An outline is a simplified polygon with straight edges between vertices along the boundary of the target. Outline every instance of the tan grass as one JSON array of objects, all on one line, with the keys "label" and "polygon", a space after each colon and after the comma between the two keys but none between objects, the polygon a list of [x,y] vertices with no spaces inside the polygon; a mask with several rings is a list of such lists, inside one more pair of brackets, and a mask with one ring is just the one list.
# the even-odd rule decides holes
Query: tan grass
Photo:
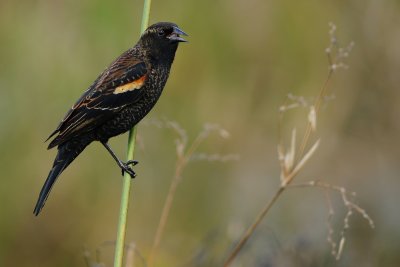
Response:
[{"label": "tan grass", "polygon": [[[281,185],[267,202],[251,224],[243,234],[241,238],[229,255],[222,266],[226,267],[230,266],[249,239],[253,235],[255,230],[268,213],[285,190],[289,187],[293,187],[291,184],[294,179],[300,172],[315,153],[318,148],[321,140],[315,136],[317,131],[317,121],[322,103],[325,101],[329,87],[330,82],[334,73],[339,69],[343,69],[348,68],[344,61],[349,55],[355,43],[351,43],[346,47],[340,47],[336,35],[336,27],[333,23],[329,23],[330,28],[329,32],[330,42],[328,47],[325,51],[328,57],[329,67],[326,79],[312,105],[303,97],[295,97],[291,94],[289,94],[285,104],[280,107],[279,126],[280,140],[278,146],[278,157],[281,169],[281,173],[280,177]],[[329,206],[328,229],[329,227],[328,241],[331,246],[332,255],[338,260],[342,253],[345,243],[345,232],[349,227],[349,218],[355,210],[364,217],[373,228],[374,225],[372,220],[364,210],[353,202],[349,200],[347,192],[345,188],[331,185],[319,182],[310,182],[305,185],[338,191],[341,193],[342,199],[348,211],[344,219],[344,226],[341,233],[341,237],[338,245],[333,239],[333,228],[331,222],[333,211],[331,203]],[[307,126],[298,149],[296,140],[297,133],[296,128],[292,130],[291,140],[288,148],[285,148],[283,140],[282,127],[284,123],[284,114],[288,111],[299,107],[309,107],[309,111],[306,122]],[[315,140],[311,146],[309,144],[313,139]],[[311,147],[306,152],[307,147]]]}]

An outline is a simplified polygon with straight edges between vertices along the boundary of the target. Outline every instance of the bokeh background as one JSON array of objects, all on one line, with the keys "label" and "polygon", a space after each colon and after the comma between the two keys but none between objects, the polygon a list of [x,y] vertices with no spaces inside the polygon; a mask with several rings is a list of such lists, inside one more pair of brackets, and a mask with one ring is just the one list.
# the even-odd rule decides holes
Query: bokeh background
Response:
[{"label": "bokeh background", "polygon": [[[167,192],[175,169],[176,153],[175,144],[176,134],[170,129],[154,127],[152,120],[176,121],[185,129],[190,143],[206,123],[217,123],[231,134],[226,140],[212,133],[197,152],[239,155],[240,160],[223,162],[194,161],[189,164],[183,173],[156,260],[156,266],[219,266],[241,233],[279,186],[279,164],[277,155],[279,107],[290,93],[311,99],[316,96],[328,73],[328,63],[324,50],[329,45],[328,22],[337,24],[340,44],[356,43],[348,61],[349,68],[335,73],[330,88],[335,99],[325,104],[318,119],[318,135],[322,142],[317,152],[297,178],[298,182],[319,179],[357,192],[356,202],[375,220],[376,228],[371,230],[367,222],[355,213],[351,218],[342,257],[338,262],[330,254],[331,248],[326,240],[328,211],[324,190],[314,188],[294,189],[286,192],[273,208],[239,256],[235,266],[400,266],[400,185],[399,178],[400,90],[400,2],[393,0],[316,1],[263,0],[179,1],[153,1],[150,22],[173,21],[190,35],[188,44],[181,45],[177,53],[171,76],[159,103],[139,128],[137,177],[134,181],[129,212],[127,242],[134,242],[143,257],[148,257]],[[62,175],[55,186],[45,208],[38,218],[32,212],[38,194],[52,164],[56,150],[47,151],[43,141],[54,129],[69,107],[113,59],[138,40],[142,6],[142,1],[54,1],[0,0],[0,266],[87,266],[83,255],[89,253],[92,261],[112,266],[113,254],[122,179],[114,161],[99,144],[92,144]],[[292,127],[296,126],[300,134],[309,110],[298,108],[285,119],[284,138],[288,138]],[[335,212],[332,224],[338,241],[346,210],[339,196],[332,192],[331,197]],[[125,153],[127,134],[114,139],[111,144],[122,158]],[[144,266],[139,256],[135,266]]]}]

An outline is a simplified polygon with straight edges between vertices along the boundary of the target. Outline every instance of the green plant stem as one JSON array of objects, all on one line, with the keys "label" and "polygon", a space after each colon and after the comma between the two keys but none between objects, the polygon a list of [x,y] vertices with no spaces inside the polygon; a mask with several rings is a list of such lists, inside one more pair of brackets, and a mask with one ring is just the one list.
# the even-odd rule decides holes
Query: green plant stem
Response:
[{"label": "green plant stem", "polygon": [[[129,204],[130,188],[131,182],[131,178],[129,174],[125,172],[123,179],[123,183],[122,188],[120,209],[118,226],[116,243],[114,259],[114,267],[121,267],[123,259],[124,249],[126,230],[127,216]],[[137,131],[135,126],[129,133],[128,143],[128,147],[127,156],[128,160],[133,159],[134,152],[135,146],[136,133]]]},{"label": "green plant stem", "polygon": [[[114,267],[122,267],[125,239],[126,232],[127,216],[129,204],[129,200],[131,183],[131,178],[129,174],[125,172],[123,179],[123,184],[122,188],[120,209],[116,243],[114,259]],[[128,142],[127,156],[127,160],[132,160],[134,155],[136,136],[137,131],[135,126],[129,133]],[[151,4],[151,0],[144,0],[144,4],[142,16],[141,29],[142,34],[148,26],[150,11]]]},{"label": "green plant stem", "polygon": [[150,12],[151,4],[151,0],[144,0],[144,3],[142,15],[141,29],[141,33],[143,33],[146,29],[148,27],[149,21]]}]

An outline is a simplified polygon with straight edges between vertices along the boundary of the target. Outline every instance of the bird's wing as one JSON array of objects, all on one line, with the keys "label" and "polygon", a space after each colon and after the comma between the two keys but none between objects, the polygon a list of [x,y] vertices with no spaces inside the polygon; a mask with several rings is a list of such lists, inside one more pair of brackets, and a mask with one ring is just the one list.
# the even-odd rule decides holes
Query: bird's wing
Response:
[{"label": "bird's wing", "polygon": [[80,98],[68,112],[55,131],[51,134],[49,138],[58,133],[57,137],[49,144],[49,149],[62,143],[70,139],[70,138],[91,130],[105,122],[124,107],[134,103],[138,100],[144,91],[143,87],[148,77],[148,69],[143,61],[135,57],[128,51],[114,61],[96,80],[93,84]]}]

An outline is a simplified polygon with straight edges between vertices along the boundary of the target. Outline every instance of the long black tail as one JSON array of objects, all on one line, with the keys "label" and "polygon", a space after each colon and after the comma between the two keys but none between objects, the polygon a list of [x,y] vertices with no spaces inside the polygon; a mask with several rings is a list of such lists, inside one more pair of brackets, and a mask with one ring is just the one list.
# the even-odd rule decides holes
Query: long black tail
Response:
[{"label": "long black tail", "polygon": [[47,178],[42,188],[37,202],[33,213],[37,216],[43,208],[51,190],[53,185],[59,176],[69,165],[85,148],[91,141],[76,140],[78,139],[73,139],[59,146],[58,147],[58,153],[54,161],[52,169],[51,169]]}]

